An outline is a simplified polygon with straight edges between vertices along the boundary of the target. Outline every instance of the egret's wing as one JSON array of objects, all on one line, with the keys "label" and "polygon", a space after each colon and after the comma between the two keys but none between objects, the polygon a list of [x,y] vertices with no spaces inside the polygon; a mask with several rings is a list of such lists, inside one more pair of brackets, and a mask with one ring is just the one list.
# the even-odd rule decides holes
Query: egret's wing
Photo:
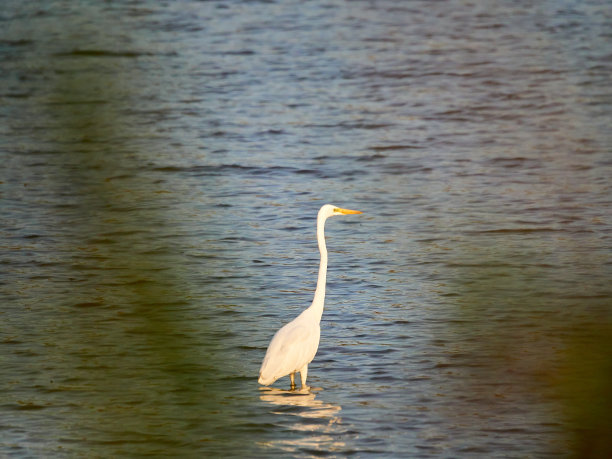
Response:
[{"label": "egret's wing", "polygon": [[281,377],[298,370],[311,361],[318,346],[320,331],[317,323],[303,323],[294,321],[281,328],[275,335],[272,340],[265,355],[260,372],[261,378],[272,382]]}]

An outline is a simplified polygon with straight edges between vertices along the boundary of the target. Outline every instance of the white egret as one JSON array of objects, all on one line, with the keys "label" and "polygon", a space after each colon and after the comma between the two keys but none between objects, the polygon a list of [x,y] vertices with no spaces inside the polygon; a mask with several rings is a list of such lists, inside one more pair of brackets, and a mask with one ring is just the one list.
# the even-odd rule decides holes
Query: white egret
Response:
[{"label": "white egret", "polygon": [[294,376],[296,372],[300,372],[302,390],[309,389],[306,384],[308,365],[313,359],[317,351],[320,338],[320,322],[323,312],[326,282],[327,262],[327,253],[324,232],[324,227],[326,219],[332,216],[351,214],[359,214],[363,212],[340,208],[326,203],[319,211],[317,218],[317,238],[320,255],[320,265],[317,283],[313,301],[310,307],[305,310],[296,318],[277,331],[270,343],[261,366],[258,382],[263,385],[270,385],[278,379],[290,374],[291,384],[291,389],[295,388]]}]

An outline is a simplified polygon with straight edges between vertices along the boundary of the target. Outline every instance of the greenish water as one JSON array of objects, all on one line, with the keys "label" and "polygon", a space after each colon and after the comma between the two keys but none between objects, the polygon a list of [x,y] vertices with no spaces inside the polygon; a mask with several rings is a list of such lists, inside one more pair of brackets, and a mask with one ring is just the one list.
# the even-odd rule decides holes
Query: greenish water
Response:
[{"label": "greenish water", "polygon": [[[606,2],[489,3],[486,7],[466,2],[231,2],[115,3],[7,2],[0,13],[0,163],[0,456],[15,457],[321,457],[608,457],[611,450],[611,262],[610,10]],[[257,373],[271,335],[310,303],[316,279],[315,215],[324,202],[365,211],[357,218],[329,221],[326,230],[330,253],[327,296],[319,351],[309,370],[310,393],[291,393],[287,377],[268,389],[257,385]]]}]

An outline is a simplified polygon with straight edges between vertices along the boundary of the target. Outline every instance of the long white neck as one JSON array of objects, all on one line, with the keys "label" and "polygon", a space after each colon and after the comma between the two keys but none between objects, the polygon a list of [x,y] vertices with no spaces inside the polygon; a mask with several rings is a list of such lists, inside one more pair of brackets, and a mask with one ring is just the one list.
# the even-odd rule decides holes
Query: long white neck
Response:
[{"label": "long white neck", "polygon": [[317,219],[317,238],[320,255],[320,264],[316,289],[313,302],[310,308],[320,322],[323,311],[325,295],[327,266],[327,251],[325,242],[324,229],[325,221],[327,217],[323,215],[319,215]]}]

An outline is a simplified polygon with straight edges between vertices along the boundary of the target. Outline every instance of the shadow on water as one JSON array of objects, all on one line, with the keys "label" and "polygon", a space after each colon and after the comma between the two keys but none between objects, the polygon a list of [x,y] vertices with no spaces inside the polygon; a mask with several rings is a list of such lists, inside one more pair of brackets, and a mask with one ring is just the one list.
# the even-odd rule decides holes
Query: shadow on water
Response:
[{"label": "shadow on water", "polygon": [[[261,445],[272,450],[288,453],[306,453],[315,457],[322,454],[332,454],[343,450],[346,446],[340,436],[346,430],[342,427],[339,413],[342,407],[316,399],[317,395],[310,390],[304,391],[291,391],[274,388],[266,387],[260,389],[260,399],[273,407],[272,413],[282,419],[278,422],[284,424],[289,431],[286,437],[280,440],[270,440]],[[293,416],[295,421],[287,420]]]},{"label": "shadow on water", "polygon": [[36,243],[42,251],[62,254],[28,269],[32,282],[18,291],[19,301],[24,307],[15,314],[31,316],[21,322],[30,324],[27,330],[14,330],[14,353],[5,360],[8,369],[15,367],[15,376],[2,406],[14,414],[3,418],[15,454],[47,455],[52,451],[69,454],[86,451],[102,456],[129,455],[144,453],[175,455],[195,448],[211,436],[210,413],[217,409],[219,386],[213,379],[221,364],[220,345],[213,350],[206,338],[206,323],[191,296],[189,285],[182,277],[179,252],[182,241],[175,233],[170,208],[172,193],[141,170],[148,153],[129,145],[129,119],[122,115],[122,106],[135,82],[124,77],[137,57],[70,53],[50,55],[47,62],[36,62],[52,85],[47,100],[38,100],[37,117],[30,120],[38,127],[40,150],[26,153],[37,156],[38,183],[30,182],[25,204],[33,208],[51,206],[40,214]]},{"label": "shadow on water", "polygon": [[522,437],[524,444],[539,448],[539,435],[557,439],[548,445],[549,454],[570,453],[573,458],[609,457],[611,453],[612,369],[609,353],[611,348],[609,310],[604,296],[592,295],[598,288],[586,279],[581,287],[588,294],[577,295],[572,283],[579,275],[547,258],[545,254],[578,249],[572,246],[549,251],[547,238],[517,232],[510,234],[481,236],[478,247],[464,245],[459,251],[461,261],[449,261],[446,266],[453,272],[452,301],[456,310],[444,333],[437,337],[437,344],[449,348],[444,361],[439,364],[439,370],[453,374],[454,387],[446,394],[453,397],[454,403],[447,406],[447,416],[465,426],[469,425],[489,434],[492,449],[502,448],[504,433],[513,432],[514,438]]},{"label": "shadow on water", "polygon": [[552,374],[551,382],[559,399],[563,401],[564,415],[569,422],[573,457],[586,458],[612,457],[612,362],[609,351],[612,347],[612,326],[603,322],[589,324],[585,327],[577,327],[566,340],[557,371]]}]

